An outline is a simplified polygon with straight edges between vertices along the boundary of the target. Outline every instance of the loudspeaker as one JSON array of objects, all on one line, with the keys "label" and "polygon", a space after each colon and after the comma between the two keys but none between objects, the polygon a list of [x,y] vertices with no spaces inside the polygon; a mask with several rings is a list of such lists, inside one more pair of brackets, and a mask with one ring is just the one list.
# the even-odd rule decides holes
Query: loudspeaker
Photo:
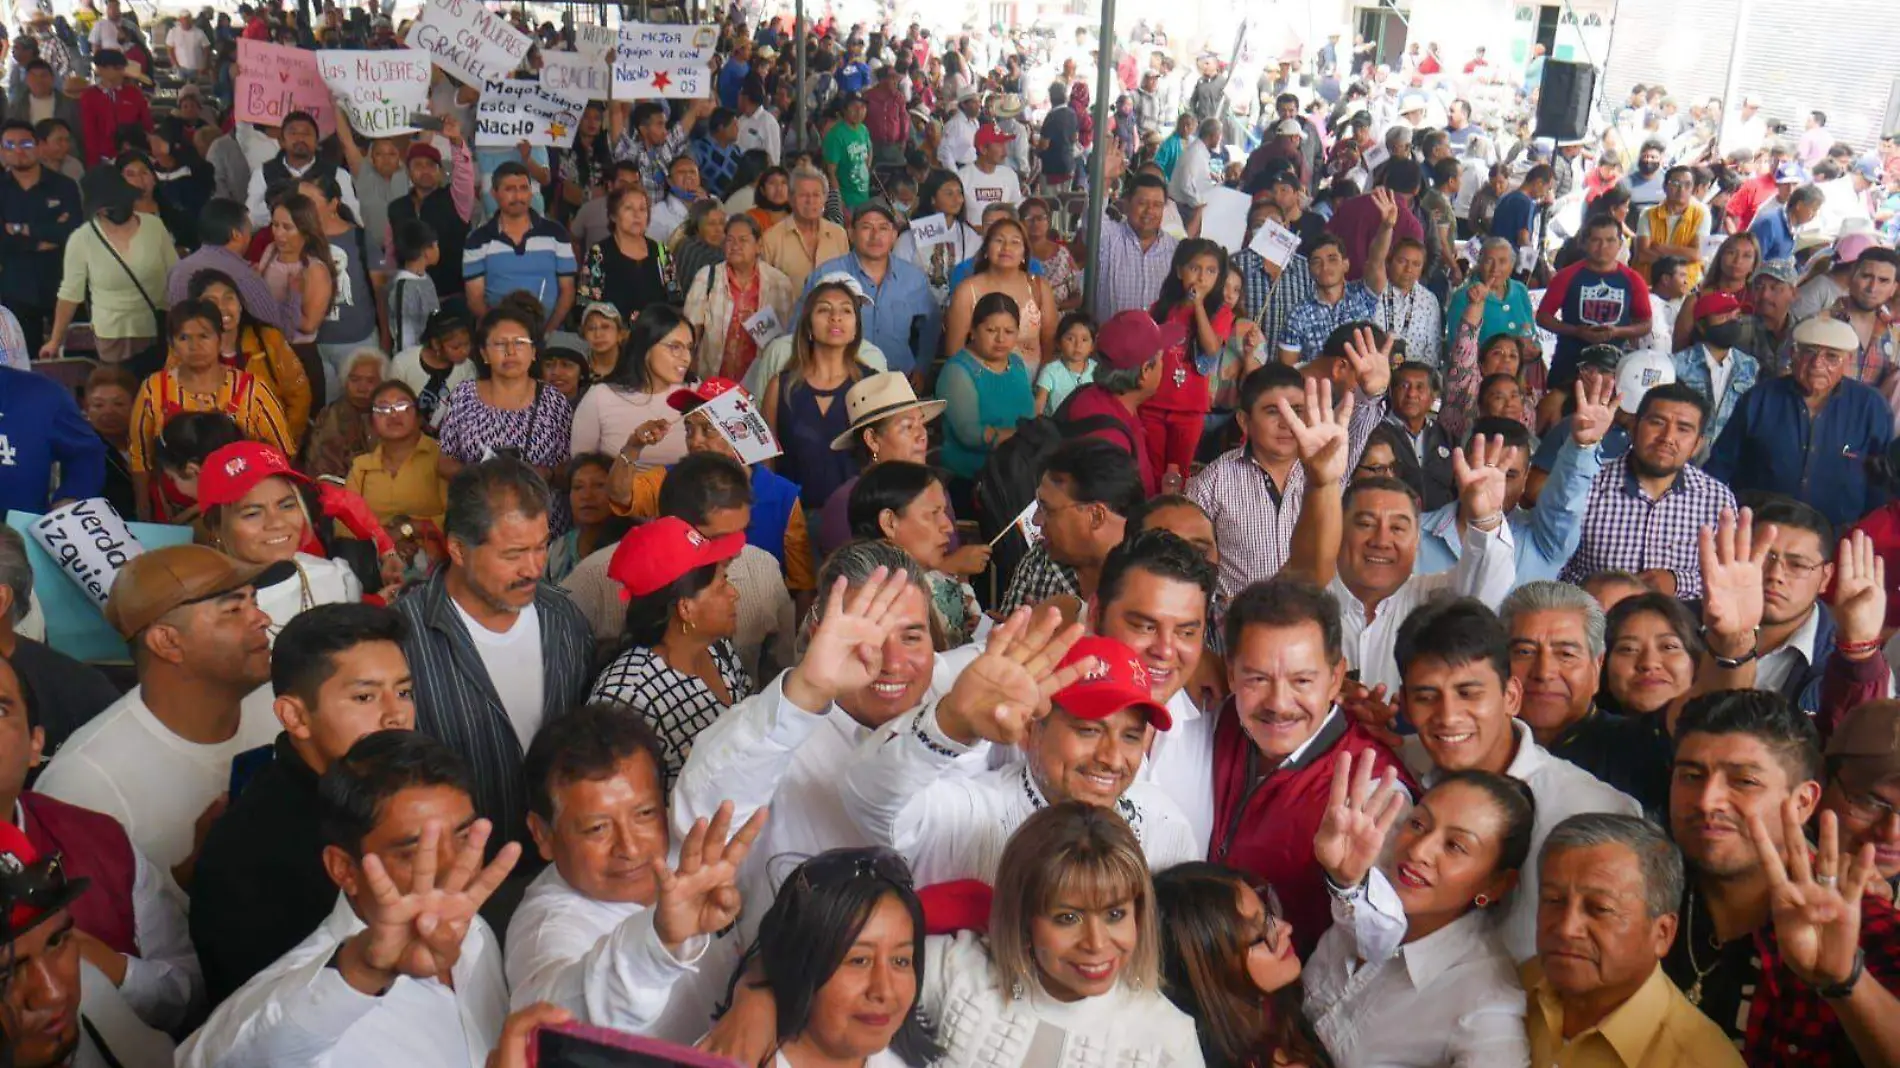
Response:
[{"label": "loudspeaker", "polygon": [[1592,102],[1597,74],[1595,68],[1586,64],[1554,60],[1546,60],[1537,109],[1534,136],[1551,137],[1559,141],[1580,139],[1587,136]]}]

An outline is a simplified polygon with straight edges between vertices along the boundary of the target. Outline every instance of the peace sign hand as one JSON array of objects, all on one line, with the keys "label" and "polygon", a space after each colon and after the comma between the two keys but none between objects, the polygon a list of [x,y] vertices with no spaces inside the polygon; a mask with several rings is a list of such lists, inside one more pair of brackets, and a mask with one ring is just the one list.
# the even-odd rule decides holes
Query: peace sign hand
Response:
[{"label": "peace sign hand", "polygon": [[1778,530],[1769,525],[1758,539],[1754,534],[1752,510],[1743,507],[1739,514],[1724,509],[1715,527],[1703,526],[1699,532],[1699,553],[1704,586],[1703,621],[1712,638],[1730,639],[1726,647],[1714,649],[1720,655],[1738,655],[1753,647],[1764,609],[1762,580],[1765,557],[1776,541]]},{"label": "peace sign hand", "polygon": [[1299,456],[1309,481],[1316,486],[1342,481],[1346,473],[1348,457],[1348,427],[1354,404],[1351,393],[1347,394],[1338,413],[1332,410],[1332,381],[1308,376],[1305,380],[1305,417],[1295,411],[1285,397],[1277,398],[1274,403],[1294,435]]},{"label": "peace sign hand", "polygon": [[966,746],[980,739],[1000,744],[1020,744],[1032,724],[1048,714],[1052,695],[1083,677],[1084,673],[1096,666],[1095,658],[1086,658],[1057,671],[1056,666],[1085,631],[1080,622],[1064,625],[1060,613],[1050,608],[1033,614],[1027,609],[1019,609],[991,632],[985,651],[962,672],[951,691],[938,703],[937,724],[951,738]]},{"label": "peace sign hand", "polygon": [[762,830],[768,811],[760,807],[735,834],[730,833],[734,807],[729,800],[720,805],[709,824],[704,817],[695,822],[681,847],[676,869],[657,859],[653,863],[658,895],[654,910],[653,926],[663,945],[677,957],[684,943],[695,935],[714,935],[738,919],[743,904],[737,884],[738,872]]},{"label": "peace sign hand", "polygon": [[1575,410],[1572,416],[1571,437],[1579,447],[1588,448],[1600,442],[1613,424],[1618,397],[1614,380],[1600,380],[1593,389],[1580,378],[1574,385]]},{"label": "peace sign hand", "polygon": [[1382,852],[1390,828],[1409,806],[1409,799],[1397,783],[1397,769],[1389,765],[1375,782],[1374,769],[1378,759],[1369,749],[1356,755],[1349,752],[1339,752],[1335,762],[1330,801],[1314,841],[1314,857],[1337,886],[1356,887],[1364,880]]},{"label": "peace sign hand", "polygon": [[1839,846],[1838,817],[1832,812],[1822,812],[1819,822],[1819,844],[1811,859],[1797,802],[1792,796],[1784,801],[1779,815],[1787,855],[1785,859],[1772,840],[1762,813],[1748,814],[1749,828],[1769,882],[1771,917],[1786,966],[1803,982],[1816,987],[1839,985],[1851,977],[1860,948],[1861,900],[1876,873],[1874,843],[1868,842],[1844,863]]},{"label": "peace sign hand", "polygon": [[897,603],[912,586],[909,573],[879,567],[847,598],[847,581],[841,576],[828,594],[824,612],[812,634],[804,656],[785,678],[784,697],[796,707],[820,713],[840,696],[870,684],[882,667],[884,638],[897,626]]},{"label": "peace sign hand", "polygon": [[1506,455],[1507,447],[1501,435],[1494,435],[1488,439],[1475,435],[1465,448],[1453,452],[1453,469],[1464,518],[1470,523],[1502,516],[1506,496],[1507,480],[1501,465]]}]

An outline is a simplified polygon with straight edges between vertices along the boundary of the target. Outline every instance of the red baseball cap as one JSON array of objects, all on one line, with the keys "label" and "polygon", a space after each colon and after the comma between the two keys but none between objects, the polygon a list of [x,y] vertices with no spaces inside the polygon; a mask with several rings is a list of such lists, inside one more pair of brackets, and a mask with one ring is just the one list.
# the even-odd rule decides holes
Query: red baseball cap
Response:
[{"label": "red baseball cap", "polygon": [[1185,338],[1186,326],[1180,323],[1157,324],[1146,311],[1132,309],[1113,315],[1097,332],[1096,347],[1106,363],[1114,369],[1125,370],[1142,366]]},{"label": "red baseball cap", "polygon": [[1741,311],[1742,306],[1738,298],[1732,293],[1713,291],[1700,295],[1694,305],[1692,314],[1695,321],[1712,316]]},{"label": "red baseball cap", "polygon": [[1159,731],[1168,731],[1172,725],[1172,718],[1166,707],[1152,699],[1148,672],[1136,653],[1125,644],[1112,638],[1090,635],[1079,639],[1057,667],[1064,667],[1090,657],[1096,658],[1099,666],[1080,680],[1057,692],[1052,699],[1054,704],[1078,718],[1097,721],[1105,719],[1126,708],[1137,707]]},{"label": "red baseball cap", "polygon": [[0,941],[13,941],[60,910],[69,906],[87,890],[90,880],[84,877],[68,878],[58,856],[45,857],[22,829],[8,820],[0,822]]},{"label": "red baseball cap", "polygon": [[730,391],[737,390],[750,399],[738,382],[724,378],[714,377],[705,379],[692,386],[676,388],[667,398],[668,406],[684,414]]},{"label": "red baseball cap", "polygon": [[992,144],[1008,144],[1014,139],[1010,134],[1006,133],[993,123],[986,123],[980,126],[974,138],[975,146],[979,148]]},{"label": "red baseball cap", "polygon": [[608,568],[609,577],[622,584],[622,600],[647,595],[665,587],[690,572],[704,566],[729,560],[737,556],[746,543],[742,532],[710,540],[682,518],[665,516],[634,528],[622,538],[615,550]]},{"label": "red baseball cap", "polygon": [[202,466],[198,486],[199,507],[221,506],[237,503],[259,483],[268,477],[283,477],[298,483],[309,484],[310,478],[293,469],[285,456],[272,446],[252,441],[242,441],[221,447],[210,454]]}]

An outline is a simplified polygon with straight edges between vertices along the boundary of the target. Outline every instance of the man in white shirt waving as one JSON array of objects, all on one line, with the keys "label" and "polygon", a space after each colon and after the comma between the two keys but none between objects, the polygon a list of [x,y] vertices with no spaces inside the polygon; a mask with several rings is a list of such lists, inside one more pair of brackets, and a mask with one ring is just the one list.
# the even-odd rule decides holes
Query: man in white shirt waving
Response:
[{"label": "man in white shirt waving", "polygon": [[662,778],[662,741],[644,720],[617,706],[595,703],[552,722],[538,734],[524,761],[529,788],[529,823],[538,851],[551,864],[530,884],[509,925],[505,964],[514,1009],[545,1001],[560,1005],[585,1023],[691,1044],[705,1034],[742,950],[733,922],[740,913],[737,873],[766,819],[761,807],[732,835],[730,802],[719,807],[710,822],[698,820],[678,847],[670,846]]},{"label": "man in white shirt waving", "polygon": [[492,825],[476,818],[468,773],[454,753],[425,734],[385,730],[361,738],[319,781],[319,805],[331,842],[324,848],[324,866],[341,891],[335,911],[309,938],[228,998],[177,1054],[178,1068],[233,1064],[400,1064],[414,1068],[481,1068],[500,1034],[509,1006],[498,941],[478,912],[520,858],[520,845],[509,842],[485,868],[481,863]]}]

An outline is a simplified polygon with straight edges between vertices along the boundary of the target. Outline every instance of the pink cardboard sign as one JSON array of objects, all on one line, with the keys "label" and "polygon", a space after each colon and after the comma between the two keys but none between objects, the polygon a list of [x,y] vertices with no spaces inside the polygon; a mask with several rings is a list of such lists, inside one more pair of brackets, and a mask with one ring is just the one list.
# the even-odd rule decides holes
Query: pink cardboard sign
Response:
[{"label": "pink cardboard sign", "polygon": [[299,110],[315,116],[322,136],[333,134],[336,124],[336,108],[332,93],[322,77],[315,54],[303,50],[263,42],[241,39],[238,43],[238,73],[235,89],[235,116],[237,120],[269,127],[280,127],[286,115]]}]

